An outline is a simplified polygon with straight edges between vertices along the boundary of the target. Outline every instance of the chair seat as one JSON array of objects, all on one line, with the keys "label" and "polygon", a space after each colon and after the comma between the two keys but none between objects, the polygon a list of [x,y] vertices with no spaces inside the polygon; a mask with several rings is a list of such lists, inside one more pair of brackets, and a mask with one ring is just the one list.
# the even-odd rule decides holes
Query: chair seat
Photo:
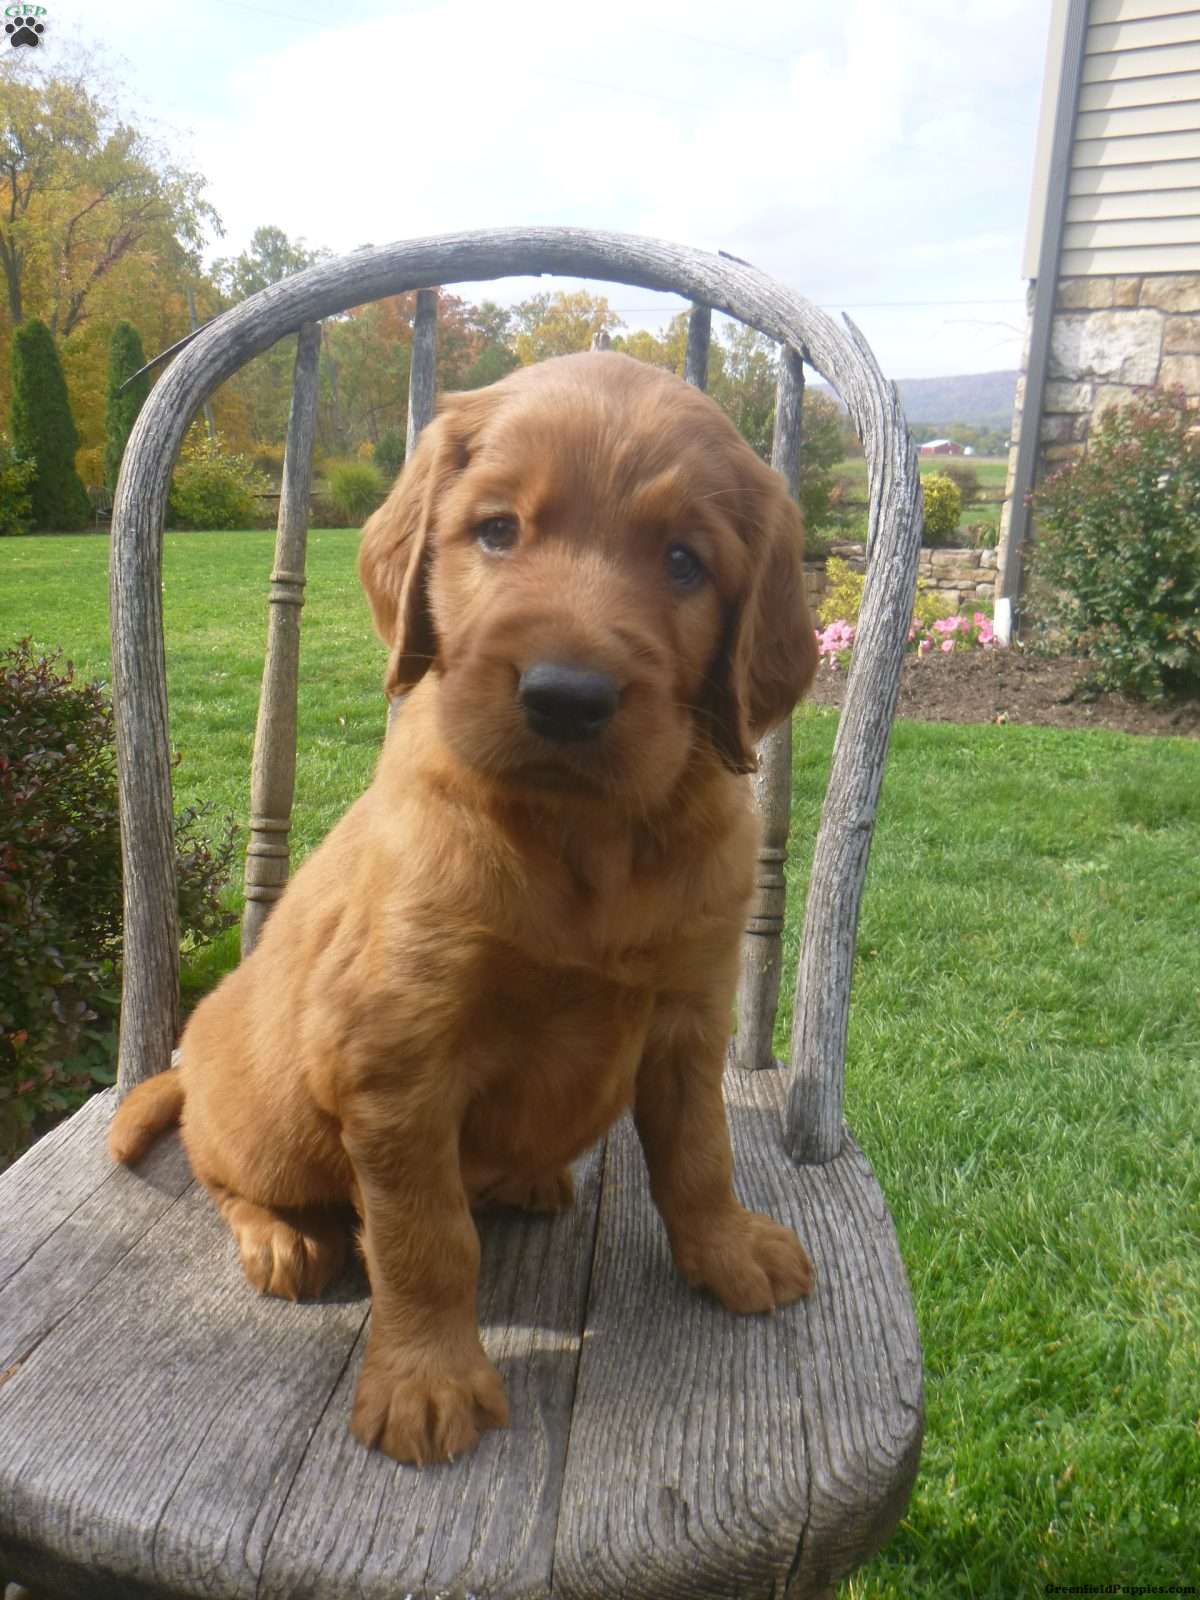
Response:
[{"label": "chair seat", "polygon": [[350,1276],[320,1303],[296,1305],[257,1297],[242,1278],[230,1236],[190,1174],[176,1135],[163,1140],[135,1173],[112,1165],[103,1147],[113,1093],[98,1096],[0,1177],[0,1575],[58,1597],[206,1596],[336,1600],[508,1600],[816,1595],[882,1545],[906,1507],[919,1454],[922,1422],[921,1358],[910,1296],[888,1213],[871,1169],[848,1135],[842,1155],[825,1167],[795,1168],[778,1136],[786,1074],[729,1072],[726,1084],[742,1200],[794,1224],[817,1265],[812,1298],[768,1317],[738,1318],[686,1287],[673,1267],[628,1120],[579,1166],[576,1206],[553,1220],[501,1214],[481,1218],[483,1265],[478,1304],[485,1345],[506,1379],[513,1422],[457,1463],[417,1470],[361,1448],[347,1432],[369,1307],[364,1279]]}]

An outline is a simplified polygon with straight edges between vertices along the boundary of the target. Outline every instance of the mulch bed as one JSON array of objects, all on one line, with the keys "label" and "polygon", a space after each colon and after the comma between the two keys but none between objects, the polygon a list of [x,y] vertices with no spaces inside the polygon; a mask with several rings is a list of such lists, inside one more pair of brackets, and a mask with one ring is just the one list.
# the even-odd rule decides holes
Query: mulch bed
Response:
[{"label": "mulch bed", "polygon": [[[911,720],[1048,726],[1075,729],[1103,729],[1145,735],[1166,735],[1200,738],[1200,699],[1147,704],[1111,694],[1094,696],[1082,686],[1087,673],[1087,662],[1075,658],[1034,656],[1013,648],[905,657],[897,716]],[[809,698],[819,705],[841,705],[847,675],[822,663]]]}]

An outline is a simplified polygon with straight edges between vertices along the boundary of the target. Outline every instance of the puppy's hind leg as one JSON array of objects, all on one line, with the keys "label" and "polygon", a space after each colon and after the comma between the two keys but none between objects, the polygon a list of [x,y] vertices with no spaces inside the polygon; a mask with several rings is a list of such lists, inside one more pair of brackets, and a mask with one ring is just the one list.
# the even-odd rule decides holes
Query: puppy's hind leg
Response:
[{"label": "puppy's hind leg", "polygon": [[237,1243],[244,1272],[250,1283],[263,1294],[291,1300],[318,1298],[341,1271],[348,1255],[348,1232],[342,1217],[316,1208],[271,1208],[251,1201],[219,1185],[208,1183],[207,1187]]}]

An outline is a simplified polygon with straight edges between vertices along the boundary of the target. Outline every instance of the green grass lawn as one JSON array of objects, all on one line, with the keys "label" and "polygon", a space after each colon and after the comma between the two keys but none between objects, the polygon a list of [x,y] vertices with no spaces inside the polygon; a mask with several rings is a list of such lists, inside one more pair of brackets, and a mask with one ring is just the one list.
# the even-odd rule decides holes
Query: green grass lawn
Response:
[{"label": "green grass lawn", "polygon": [[[1200,1582],[1200,1075],[1200,742],[1014,727],[899,724],[895,732],[861,923],[847,1075],[849,1121],[875,1165],[891,1206],[914,1291],[927,1365],[927,1435],[920,1476],[907,1517],[890,1546],[843,1590],[845,1600],[1013,1600],[1058,1584],[1158,1585]],[[170,687],[180,800],[206,799],[245,818],[270,534],[169,535],[163,562]],[[296,841],[306,851],[368,780],[383,729],[382,662],[353,573],[354,533],[313,534],[305,628]],[[28,631],[43,645],[61,643],[85,672],[106,674],[105,539],[84,537],[0,541],[0,639]],[[789,956],[794,962],[800,898],[836,725],[836,712],[810,709],[797,719]],[[194,987],[234,960],[234,938],[189,967]]]}]

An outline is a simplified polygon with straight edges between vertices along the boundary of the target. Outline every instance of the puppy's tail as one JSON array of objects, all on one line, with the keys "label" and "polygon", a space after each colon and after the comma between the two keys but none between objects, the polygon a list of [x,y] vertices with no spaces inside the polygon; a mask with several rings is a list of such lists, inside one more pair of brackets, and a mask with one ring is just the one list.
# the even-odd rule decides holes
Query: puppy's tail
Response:
[{"label": "puppy's tail", "polygon": [[118,1162],[131,1164],[139,1160],[162,1132],[179,1121],[184,1103],[184,1090],[179,1067],[173,1067],[135,1086],[122,1101],[111,1123],[108,1136],[108,1148],[111,1156]]}]

